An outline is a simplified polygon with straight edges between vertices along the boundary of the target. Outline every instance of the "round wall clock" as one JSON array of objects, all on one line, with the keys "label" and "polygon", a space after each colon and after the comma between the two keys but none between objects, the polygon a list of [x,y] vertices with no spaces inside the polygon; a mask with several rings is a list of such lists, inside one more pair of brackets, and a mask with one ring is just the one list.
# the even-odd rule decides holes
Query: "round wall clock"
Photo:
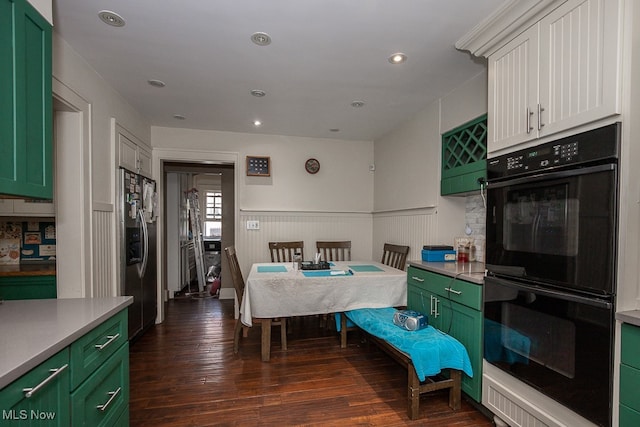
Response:
[{"label": "round wall clock", "polygon": [[309,158],[305,163],[305,168],[308,173],[313,174],[317,173],[318,172],[320,168],[320,164],[318,160],[314,158]]}]

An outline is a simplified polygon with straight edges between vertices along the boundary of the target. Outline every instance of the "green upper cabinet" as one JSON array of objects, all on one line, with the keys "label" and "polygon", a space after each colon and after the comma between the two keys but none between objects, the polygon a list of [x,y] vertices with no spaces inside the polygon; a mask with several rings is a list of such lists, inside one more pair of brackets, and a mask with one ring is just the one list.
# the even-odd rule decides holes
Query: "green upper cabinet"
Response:
[{"label": "green upper cabinet", "polygon": [[26,0],[0,0],[0,73],[1,77],[0,82],[0,194],[12,195],[33,198],[51,199],[53,194],[52,123],[52,27]]},{"label": "green upper cabinet", "polygon": [[441,184],[441,195],[459,195],[480,190],[480,180],[486,180],[487,128],[487,116],[486,114],[447,132],[442,135],[442,161]]}]

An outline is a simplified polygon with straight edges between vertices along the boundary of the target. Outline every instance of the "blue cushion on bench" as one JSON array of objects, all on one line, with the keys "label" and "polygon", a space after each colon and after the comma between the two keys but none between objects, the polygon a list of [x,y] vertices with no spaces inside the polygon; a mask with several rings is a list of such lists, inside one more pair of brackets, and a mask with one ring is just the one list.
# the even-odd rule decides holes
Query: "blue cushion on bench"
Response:
[{"label": "blue cushion on bench", "polygon": [[454,338],[430,326],[416,331],[406,331],[393,324],[393,316],[396,310],[395,308],[364,308],[345,312],[346,316],[359,327],[370,334],[386,341],[410,357],[414,366],[419,380],[423,381],[428,377],[440,373],[442,369],[448,368],[459,369],[472,378],[473,372],[466,348]]}]

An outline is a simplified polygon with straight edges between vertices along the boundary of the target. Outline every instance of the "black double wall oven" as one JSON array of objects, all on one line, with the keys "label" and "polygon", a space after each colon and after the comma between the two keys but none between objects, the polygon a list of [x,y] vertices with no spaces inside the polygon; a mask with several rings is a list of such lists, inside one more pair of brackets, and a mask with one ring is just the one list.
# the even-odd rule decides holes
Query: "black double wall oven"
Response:
[{"label": "black double wall oven", "polygon": [[620,145],[620,122],[555,141],[488,160],[486,254],[487,274],[484,290],[484,357],[490,363],[598,425],[610,427],[613,371],[614,306],[616,289],[616,266],[618,191],[618,160]]}]

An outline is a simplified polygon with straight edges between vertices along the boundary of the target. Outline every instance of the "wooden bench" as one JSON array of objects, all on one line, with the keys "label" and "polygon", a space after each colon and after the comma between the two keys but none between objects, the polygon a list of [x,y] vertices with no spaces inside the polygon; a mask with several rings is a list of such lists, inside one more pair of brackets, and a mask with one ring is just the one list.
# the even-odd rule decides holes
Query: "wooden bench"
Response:
[{"label": "wooden bench", "polygon": [[[419,380],[412,362],[408,354],[398,349],[384,340],[369,334],[367,335],[370,341],[376,343],[379,347],[407,369],[408,375],[408,402],[407,411],[408,417],[412,420],[419,419],[419,403],[420,395],[434,391],[444,389],[449,389],[449,406],[454,410],[460,409],[461,403],[461,371],[456,369],[448,369],[449,373],[449,378],[440,375],[436,377],[428,377],[422,384]],[[347,344],[347,332],[353,328],[347,328],[347,318],[345,314],[341,312],[340,316],[341,330],[340,328],[341,339],[341,348],[346,348]]]}]

